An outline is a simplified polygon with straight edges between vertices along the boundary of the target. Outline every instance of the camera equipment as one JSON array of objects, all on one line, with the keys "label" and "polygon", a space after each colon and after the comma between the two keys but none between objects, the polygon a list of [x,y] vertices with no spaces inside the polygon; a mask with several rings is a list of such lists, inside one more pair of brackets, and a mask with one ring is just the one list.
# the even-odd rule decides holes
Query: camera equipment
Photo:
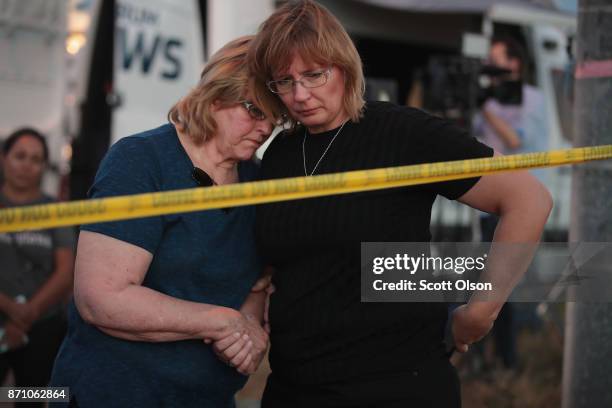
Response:
[{"label": "camera equipment", "polygon": [[483,64],[479,59],[457,56],[435,56],[430,59],[426,69],[421,78],[425,90],[424,94],[423,107],[430,112],[455,121],[460,125],[466,128],[470,127],[473,114],[488,98],[494,98],[504,105],[520,105],[522,101],[522,82],[506,79],[510,71],[495,66]]}]

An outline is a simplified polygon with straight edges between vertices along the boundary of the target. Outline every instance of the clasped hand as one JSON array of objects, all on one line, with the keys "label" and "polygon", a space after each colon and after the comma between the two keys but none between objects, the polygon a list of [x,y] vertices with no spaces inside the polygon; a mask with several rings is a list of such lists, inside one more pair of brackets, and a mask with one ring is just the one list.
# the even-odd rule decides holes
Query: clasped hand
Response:
[{"label": "clasped hand", "polygon": [[245,375],[249,375],[255,372],[263,359],[267,350],[269,341],[268,335],[257,320],[252,316],[240,313],[239,317],[233,320],[226,331],[227,334],[220,336],[218,340],[205,339],[205,342],[212,345],[213,350],[218,357],[227,364],[236,368],[237,371]]},{"label": "clasped hand", "polygon": [[[271,283],[271,274],[266,274],[255,283],[251,290],[251,294],[257,294],[265,296],[265,303],[246,301],[241,311],[229,319],[227,327],[224,334],[219,336],[215,339],[205,339],[206,344],[212,344],[212,348],[219,358],[227,364],[236,368],[238,372],[247,375],[254,373],[265,356],[268,346],[270,329],[268,319],[268,312],[269,298],[274,289]],[[244,306],[249,303],[261,305],[254,308]],[[259,314],[258,319],[253,313]]]}]

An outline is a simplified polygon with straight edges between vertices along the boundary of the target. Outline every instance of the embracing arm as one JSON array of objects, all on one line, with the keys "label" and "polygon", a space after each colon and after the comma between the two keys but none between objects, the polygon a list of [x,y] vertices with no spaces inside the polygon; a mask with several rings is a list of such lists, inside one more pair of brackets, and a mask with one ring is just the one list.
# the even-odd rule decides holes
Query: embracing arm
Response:
[{"label": "embracing arm", "polygon": [[263,325],[267,323],[266,308],[266,304],[269,293],[273,271],[271,267],[266,267],[263,272],[262,275],[251,289],[249,294],[240,309],[243,314],[251,317]]},{"label": "embracing arm", "polygon": [[[484,301],[479,299],[479,294],[475,293],[467,304],[456,310],[453,321],[453,330],[459,351],[465,351],[468,345],[484,336],[491,327],[503,305],[514,287],[528,268],[544,228],[545,223],[552,208],[552,199],[547,189],[534,177],[526,171],[521,171],[484,176],[466,193],[458,201],[485,212],[498,214],[500,218],[495,233],[492,248],[487,261],[486,280],[492,283],[495,293],[495,299]],[[494,245],[499,243],[516,245]]]},{"label": "embracing arm", "polygon": [[[267,311],[269,296],[272,290],[271,278],[272,274],[272,268],[266,268],[261,276],[252,288],[240,309],[240,311],[248,320],[259,328],[254,335],[249,337],[248,342],[241,344],[237,337],[233,336],[213,342],[213,349],[220,359],[233,366],[237,367],[237,370],[245,374],[250,374],[254,373],[265,356],[268,346],[269,340],[268,336],[269,330]],[[207,344],[211,341],[206,340]]]},{"label": "embracing arm", "polygon": [[157,342],[207,338],[216,339],[224,338],[235,332],[241,333],[245,331],[245,320],[239,312],[230,308],[181,300],[142,286],[143,281],[152,259],[152,254],[137,246],[98,233],[82,231],[79,239],[76,262],[74,297],[78,311],[84,320],[110,335],[129,340]]}]

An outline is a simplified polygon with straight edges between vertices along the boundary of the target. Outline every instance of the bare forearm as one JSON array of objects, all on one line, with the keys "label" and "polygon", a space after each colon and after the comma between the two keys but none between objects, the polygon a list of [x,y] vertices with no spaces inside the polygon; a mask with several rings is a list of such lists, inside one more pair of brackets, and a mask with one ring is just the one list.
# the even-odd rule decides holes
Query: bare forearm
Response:
[{"label": "bare forearm", "polygon": [[142,340],[147,339],[151,341],[167,341],[209,337],[214,338],[218,333],[226,328],[227,319],[240,312],[225,307],[181,300],[161,293],[140,285],[131,285],[121,291],[95,295],[75,292],[75,300],[82,317],[89,323],[104,329],[123,333],[118,337]]},{"label": "bare forearm", "polygon": [[41,316],[51,307],[66,300],[72,289],[74,260],[74,254],[72,250],[67,248],[60,248],[55,250],[54,257],[55,269],[49,278],[37,291],[28,302],[37,317]]},{"label": "bare forearm", "polygon": [[72,271],[56,271],[34,295],[29,301],[30,305],[35,309],[37,316],[41,316],[53,306],[65,301],[69,295],[72,288]]},{"label": "bare forearm", "polygon": [[[536,209],[532,208],[528,209],[516,207],[509,211],[502,213],[494,235],[493,241],[488,257],[486,270],[481,277],[481,281],[491,283],[493,288],[493,294],[486,292],[474,293],[468,305],[472,308],[477,308],[483,315],[494,319],[518,282],[526,272],[536,251],[550,208],[545,206]],[[480,302],[486,298],[487,302]]]},{"label": "bare forearm", "polygon": [[240,310],[244,315],[248,315],[252,316],[262,325],[264,321],[264,311],[265,307],[266,291],[259,291],[257,292],[251,292],[247,297]]},{"label": "bare forearm", "polygon": [[169,342],[193,339],[195,337],[184,333],[159,331],[149,332],[144,331],[140,332],[128,331],[124,331],[102,327],[103,326],[95,326],[100,330],[108,335],[126,340],[148,342]]}]

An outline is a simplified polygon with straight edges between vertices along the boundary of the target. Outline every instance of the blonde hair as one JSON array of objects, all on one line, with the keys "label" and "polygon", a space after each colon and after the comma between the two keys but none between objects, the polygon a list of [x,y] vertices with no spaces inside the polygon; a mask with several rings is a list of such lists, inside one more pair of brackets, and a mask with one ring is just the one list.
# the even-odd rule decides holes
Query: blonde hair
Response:
[{"label": "blonde hair", "polygon": [[223,106],[227,106],[244,101],[249,91],[254,104],[264,111],[268,118],[272,121],[277,121],[283,111],[278,100],[271,95],[267,90],[256,84],[253,76],[249,74],[247,63],[247,52],[254,36],[243,36],[228,43],[213,55],[202,71],[200,80],[197,86],[171,108],[168,114],[168,120],[176,126],[178,130],[187,134],[197,144],[205,141],[217,133],[217,124],[212,115],[212,105],[217,102]]},{"label": "blonde hair", "polygon": [[365,85],[361,60],[353,42],[339,21],[324,7],[311,0],[289,1],[273,13],[261,26],[250,48],[248,60],[251,72],[255,75],[259,86],[263,86],[281,70],[289,67],[295,52],[305,60],[323,64],[333,64],[343,71],[345,79],[345,92],[342,105],[352,121],[357,122],[363,114]]}]

